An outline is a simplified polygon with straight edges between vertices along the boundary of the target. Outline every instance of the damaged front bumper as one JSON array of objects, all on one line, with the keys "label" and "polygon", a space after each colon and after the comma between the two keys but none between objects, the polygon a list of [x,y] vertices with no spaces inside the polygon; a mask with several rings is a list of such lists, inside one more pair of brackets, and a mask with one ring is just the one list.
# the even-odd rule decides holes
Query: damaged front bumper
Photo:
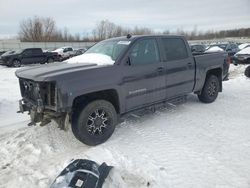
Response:
[{"label": "damaged front bumper", "polygon": [[53,110],[51,109],[53,108],[46,108],[41,99],[37,99],[36,103],[30,101],[24,100],[26,99],[22,99],[20,100],[19,101],[19,109],[18,113],[21,113],[28,112],[30,116],[31,122],[27,124],[29,125],[27,126],[37,125],[35,124],[40,123],[40,126],[43,126],[51,122],[51,120],[53,120],[57,123],[59,128],[65,130],[66,130],[69,128],[70,120],[70,115],[69,113],[57,112]]}]

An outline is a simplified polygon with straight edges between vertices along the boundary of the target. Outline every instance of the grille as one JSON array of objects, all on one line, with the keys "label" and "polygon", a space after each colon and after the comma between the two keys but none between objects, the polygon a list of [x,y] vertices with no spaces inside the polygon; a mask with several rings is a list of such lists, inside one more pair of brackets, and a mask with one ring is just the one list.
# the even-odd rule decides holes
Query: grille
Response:
[{"label": "grille", "polygon": [[36,103],[37,99],[42,99],[44,105],[51,106],[55,106],[56,104],[56,94],[55,83],[41,82],[36,82],[29,80],[20,79],[20,85],[22,97]]},{"label": "grille", "polygon": [[32,81],[26,80],[20,80],[20,84],[22,96],[27,99],[34,101],[36,101],[39,97],[40,99],[39,86],[39,85]]}]

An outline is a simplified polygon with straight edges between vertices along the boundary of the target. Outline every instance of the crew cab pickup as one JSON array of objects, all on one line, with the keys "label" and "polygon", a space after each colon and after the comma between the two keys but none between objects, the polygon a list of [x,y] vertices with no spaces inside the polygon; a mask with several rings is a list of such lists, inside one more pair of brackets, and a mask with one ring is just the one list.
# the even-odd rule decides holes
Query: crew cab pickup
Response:
[{"label": "crew cab pickup", "polygon": [[18,50],[11,54],[3,55],[1,57],[1,63],[6,65],[10,67],[12,66],[16,67],[20,67],[23,64],[40,63],[42,64],[47,62],[50,63],[57,61],[58,57],[58,55],[57,53],[47,52],[43,52],[41,48],[29,48],[22,50]]},{"label": "crew cab pickup", "polygon": [[166,35],[154,36],[133,36],[129,35],[126,37],[122,37],[105,40],[98,43],[89,49],[84,54],[72,58],[66,61],[59,63],[50,64],[29,68],[20,69],[16,71],[16,75],[19,79],[22,98],[20,101],[20,112],[29,111],[31,118],[30,126],[39,122],[44,125],[51,121],[52,119],[56,121],[61,129],[67,130],[70,124],[75,137],[87,145],[96,145],[105,142],[112,134],[118,121],[118,117],[132,111],[164,103],[169,100],[184,96],[190,93],[196,93],[200,101],[206,103],[211,103],[217,98],[218,92],[222,92],[222,86],[223,64],[228,59],[228,55],[224,52],[200,54],[194,57],[185,38],[181,36],[170,36]]}]

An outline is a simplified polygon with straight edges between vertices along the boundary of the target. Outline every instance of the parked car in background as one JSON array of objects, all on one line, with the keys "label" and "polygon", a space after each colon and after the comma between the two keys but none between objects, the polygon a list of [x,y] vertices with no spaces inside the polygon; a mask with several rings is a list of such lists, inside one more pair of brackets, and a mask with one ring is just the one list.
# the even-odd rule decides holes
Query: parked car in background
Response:
[{"label": "parked car in background", "polygon": [[236,53],[239,51],[238,45],[234,43],[219,43],[217,44],[213,44],[209,46],[207,50],[208,50],[213,47],[218,47],[220,48],[229,54],[230,58],[231,57]]},{"label": "parked car in background", "polygon": [[196,53],[204,53],[206,49],[206,46],[201,44],[190,44],[191,51],[193,54]]},{"label": "parked car in background", "polygon": [[11,50],[7,51],[0,56],[3,56],[9,55],[15,53],[15,50]]},{"label": "parked car in background", "polygon": [[0,56],[6,52],[5,50],[0,50]]},{"label": "parked car in background", "polygon": [[4,56],[8,56],[16,52],[13,50],[9,50],[11,51],[7,51],[1,55],[0,56],[0,64],[3,65],[6,63],[2,60],[6,57]]},{"label": "parked car in background", "polygon": [[233,60],[233,64],[237,65],[238,64],[250,64],[250,46],[245,48],[244,48],[240,51],[235,54],[232,59]]},{"label": "parked car in background", "polygon": [[44,53],[41,48],[29,48],[22,50],[18,50],[12,53],[10,53],[1,56],[1,62],[7,66],[12,67],[12,66],[17,67],[19,67],[24,64],[35,64],[40,63],[42,64],[48,62],[46,63],[51,63],[58,60],[58,55],[57,53],[47,52]]},{"label": "parked car in background", "polygon": [[51,52],[53,52],[58,53],[60,60],[61,61],[65,60],[71,57],[74,53],[74,49],[71,47],[63,47],[59,48]]},{"label": "parked car in background", "polygon": [[79,48],[81,49],[76,49],[72,52],[74,53],[71,53],[70,57],[72,57],[77,56],[83,54],[86,50],[87,52],[87,48]]},{"label": "parked car in background", "polygon": [[240,51],[241,50],[245,48],[250,47],[250,44],[248,43],[242,43],[244,44],[240,44],[238,47]]},{"label": "parked car in background", "polygon": [[20,106],[20,112],[26,111],[30,112],[31,121],[30,126],[40,122],[42,126],[48,124],[52,119],[58,122],[59,127],[65,130],[71,121],[72,126],[72,130],[76,138],[88,145],[96,145],[105,142],[112,134],[116,126],[118,117],[132,111],[148,107],[153,107],[163,105],[168,101],[174,101],[182,100],[187,94],[192,93],[197,94],[200,101],[206,103],[210,103],[216,100],[218,93],[222,91],[223,65],[228,58],[228,54],[224,52],[202,54],[194,56],[191,51],[186,39],[181,36],[170,36],[166,35],[154,36],[133,36],[129,35],[126,37],[122,37],[105,40],[98,43],[89,49],[82,55],[72,58],[64,62],[32,68],[21,69],[16,71],[16,75],[19,79],[22,98],[19,102]]}]

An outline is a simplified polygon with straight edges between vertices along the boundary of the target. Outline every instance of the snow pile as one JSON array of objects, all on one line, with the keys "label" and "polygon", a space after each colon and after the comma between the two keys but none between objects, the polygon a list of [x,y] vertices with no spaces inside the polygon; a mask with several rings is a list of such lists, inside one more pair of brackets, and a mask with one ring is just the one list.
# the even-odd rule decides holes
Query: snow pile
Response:
[{"label": "snow pile", "polygon": [[19,85],[17,77],[14,74],[17,69],[18,68],[7,68],[4,66],[0,66],[0,129],[3,125],[6,129],[7,128],[14,126],[18,122],[23,122],[28,120],[28,116],[26,116],[22,114],[17,114],[18,109],[19,105],[18,100],[21,98],[20,93]]},{"label": "snow pile", "polygon": [[218,52],[225,51],[223,49],[217,46],[213,46],[215,47],[212,47],[205,51],[208,52]]},{"label": "snow pile", "polygon": [[250,56],[250,47],[247,47],[245,48],[240,51],[236,53],[236,55],[239,54],[249,54]]},{"label": "snow pile", "polygon": [[84,54],[77,56],[76,56],[65,61],[65,62],[70,63],[94,63],[98,65],[113,65],[115,61],[112,60],[111,57],[103,54],[93,53],[84,53]]},{"label": "snow pile", "polygon": [[[10,126],[1,122],[7,119],[20,128],[5,133],[3,127],[0,127],[0,187],[7,188],[47,188],[61,171],[72,159],[83,158],[93,160],[99,163],[105,162],[109,165],[114,166],[104,185],[104,188],[143,188],[147,187],[162,188],[204,187],[209,188],[219,187],[236,188],[249,188],[250,182],[250,121],[249,116],[250,96],[250,80],[243,75],[244,66],[232,66],[230,80],[223,83],[223,91],[215,102],[211,104],[200,103],[195,95],[189,95],[187,103],[176,106],[170,105],[164,110],[158,111],[154,114],[150,113],[139,118],[135,116],[130,116],[122,123],[118,125],[112,137],[104,144],[94,147],[89,147],[76,140],[71,132],[60,131],[53,122],[44,127],[27,127],[26,123],[18,121],[13,113],[7,114],[5,106],[2,106],[0,121],[2,126]],[[19,94],[17,81],[14,75],[14,69],[1,68],[0,80],[1,101],[5,100],[15,104]],[[16,106],[10,106],[8,110],[16,111]],[[7,91],[3,92],[4,87]]]},{"label": "snow pile", "polygon": [[241,50],[247,47],[248,46],[250,46],[250,44],[248,43],[244,43],[240,45],[237,47]]}]

